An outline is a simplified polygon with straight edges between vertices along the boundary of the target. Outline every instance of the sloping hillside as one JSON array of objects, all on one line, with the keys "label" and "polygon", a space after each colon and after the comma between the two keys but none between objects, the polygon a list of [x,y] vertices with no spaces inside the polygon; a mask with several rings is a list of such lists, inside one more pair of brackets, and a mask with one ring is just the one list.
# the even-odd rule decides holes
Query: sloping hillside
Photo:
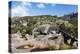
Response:
[{"label": "sloping hillside", "polygon": [[[77,40],[78,42],[77,38],[78,40],[78,33],[77,35],[78,31],[77,18],[78,14],[76,13],[73,14],[70,14],[60,17],[48,15],[33,16],[29,16],[19,17],[9,18],[9,26],[10,32],[9,34],[11,35],[12,47],[13,52],[26,52],[40,50],[38,51],[48,50],[52,50],[59,49],[57,50],[66,49],[73,49],[78,47],[77,43],[78,44]],[[41,44],[38,44],[39,43]]]}]

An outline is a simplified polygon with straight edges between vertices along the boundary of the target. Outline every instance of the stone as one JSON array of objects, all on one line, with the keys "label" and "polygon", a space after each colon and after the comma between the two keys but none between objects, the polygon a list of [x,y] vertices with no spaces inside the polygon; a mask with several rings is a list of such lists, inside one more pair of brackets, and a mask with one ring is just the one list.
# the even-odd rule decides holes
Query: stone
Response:
[{"label": "stone", "polygon": [[67,43],[70,44],[71,43],[71,39],[67,40]]},{"label": "stone", "polygon": [[[30,51],[34,49],[47,49],[45,48],[50,49],[48,48],[53,47],[55,49],[59,49],[61,44],[65,43],[64,42],[64,39],[62,35],[60,34],[62,33],[56,33],[56,30],[55,29],[51,29],[48,27],[45,28],[45,25],[43,25],[44,29],[43,30],[42,26],[39,26],[37,29],[33,29],[36,31],[33,31],[33,35],[26,34],[25,37],[28,39],[26,40],[22,39],[24,38],[19,37],[19,34],[14,35],[12,35],[16,37],[11,39],[13,40],[11,41],[14,41],[12,43],[13,47],[12,45],[13,49],[16,48],[16,50],[21,49],[19,48],[27,49],[27,51]],[[40,29],[39,32],[46,33],[46,35],[44,34],[37,35],[36,39],[35,37],[34,39],[34,34],[37,30],[38,29]],[[48,26],[48,25],[47,24],[47,26]],[[47,30],[46,31],[46,29],[47,29]],[[50,29],[50,30],[49,31],[49,29]],[[47,32],[48,32],[48,33],[47,34]],[[52,33],[51,34],[51,32],[52,32]]]},{"label": "stone", "polygon": [[52,33],[56,33],[57,29],[58,31],[58,26],[56,25],[44,24],[42,25],[41,25],[33,29],[32,32],[33,36],[36,32],[40,32],[40,34],[45,35],[46,35],[52,32]]},{"label": "stone", "polygon": [[73,44],[73,47],[76,48],[78,47],[78,44],[76,40]]},{"label": "stone", "polygon": [[27,34],[25,36],[27,40],[33,39],[35,38],[31,35]]}]

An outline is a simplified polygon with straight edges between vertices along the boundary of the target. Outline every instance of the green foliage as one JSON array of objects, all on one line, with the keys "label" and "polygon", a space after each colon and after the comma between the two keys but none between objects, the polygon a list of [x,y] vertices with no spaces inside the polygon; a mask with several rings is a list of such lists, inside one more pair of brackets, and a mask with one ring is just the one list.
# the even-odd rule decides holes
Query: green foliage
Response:
[{"label": "green foliage", "polygon": [[74,49],[74,47],[73,46],[66,44],[62,44],[64,45],[61,45],[59,49],[62,50]]},{"label": "green foliage", "polygon": [[59,25],[59,27],[62,31],[63,30],[68,33],[74,36],[74,37],[78,37],[77,34],[78,30],[76,25],[75,27],[75,25],[68,22],[69,23],[63,23]]},{"label": "green foliage", "polygon": [[[64,30],[68,33],[75,36],[76,38],[77,36],[77,32],[78,28],[76,27],[78,27],[77,22],[77,20],[73,20],[77,18],[72,18],[68,20],[67,21],[65,17],[64,19],[65,19],[64,21],[62,17],[53,16],[47,15],[42,15],[40,16],[29,16],[23,17],[16,19],[18,18],[15,19],[14,17],[12,20],[11,25],[16,25],[13,27],[11,27],[11,33],[17,33],[15,32],[19,31],[23,34],[28,34],[26,33],[31,34],[32,34],[32,29],[42,24],[52,24],[56,23],[60,28]],[[25,26],[23,26],[23,22],[26,22],[28,24]],[[69,14],[69,16],[70,16],[70,15]]]}]

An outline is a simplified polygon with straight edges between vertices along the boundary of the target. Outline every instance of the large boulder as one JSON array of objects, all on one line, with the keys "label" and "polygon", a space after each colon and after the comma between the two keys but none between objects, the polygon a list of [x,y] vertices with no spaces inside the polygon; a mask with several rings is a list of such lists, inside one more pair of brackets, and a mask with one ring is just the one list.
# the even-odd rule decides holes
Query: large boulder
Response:
[{"label": "large boulder", "polygon": [[[41,49],[42,50],[42,49],[47,49],[47,50],[50,50],[50,49],[59,49],[60,47],[60,45],[64,43],[64,39],[63,36],[61,35],[61,33],[57,33],[57,31],[58,30],[56,26],[52,26],[53,25],[45,24],[45,25],[42,25],[38,27],[33,29],[33,35],[29,35],[29,34],[27,34],[25,35],[25,38],[27,38],[27,40],[25,40],[23,38],[21,38],[21,35],[19,33],[16,33],[16,34],[12,34],[12,49],[13,49],[13,53],[16,50],[17,52],[21,52],[21,50],[20,49],[26,49],[26,52],[34,51],[35,49]],[[34,38],[34,34],[35,32],[42,33],[38,35],[38,34],[36,38]],[[19,50],[18,50],[19,49]],[[23,51],[23,50],[22,50]],[[25,50],[24,51],[25,51]]]},{"label": "large boulder", "polygon": [[26,42],[22,42],[24,43],[19,45],[15,48],[19,48],[23,46],[24,47],[29,48],[27,49],[31,48],[34,49],[38,48],[43,49],[47,48],[50,49],[48,48],[53,47],[53,49],[59,49],[61,44],[65,43],[64,42],[63,40],[64,40],[62,36],[59,34],[50,34],[48,35],[40,35],[36,38],[27,40]]},{"label": "large boulder", "polygon": [[57,25],[56,24],[52,25],[48,24],[43,24],[45,25],[41,25],[33,29],[32,32],[33,35],[39,34],[42,35],[46,35],[52,32],[53,31],[57,32],[59,29]]}]

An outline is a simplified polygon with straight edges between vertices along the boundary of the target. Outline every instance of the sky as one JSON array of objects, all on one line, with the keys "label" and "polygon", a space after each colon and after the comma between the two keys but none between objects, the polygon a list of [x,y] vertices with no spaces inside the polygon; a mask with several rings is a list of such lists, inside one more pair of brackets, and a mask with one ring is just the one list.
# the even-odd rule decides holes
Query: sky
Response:
[{"label": "sky", "polygon": [[9,14],[11,17],[20,16],[18,17],[25,16],[32,16],[45,15],[50,15],[54,16],[55,15],[60,16],[64,16],[62,15],[68,14],[73,12],[75,12],[73,13],[78,12],[78,8],[77,5],[66,4],[62,4],[48,3],[41,3],[37,2],[39,3],[35,2],[31,2],[21,1],[13,1],[9,2],[9,11],[10,9]]}]

